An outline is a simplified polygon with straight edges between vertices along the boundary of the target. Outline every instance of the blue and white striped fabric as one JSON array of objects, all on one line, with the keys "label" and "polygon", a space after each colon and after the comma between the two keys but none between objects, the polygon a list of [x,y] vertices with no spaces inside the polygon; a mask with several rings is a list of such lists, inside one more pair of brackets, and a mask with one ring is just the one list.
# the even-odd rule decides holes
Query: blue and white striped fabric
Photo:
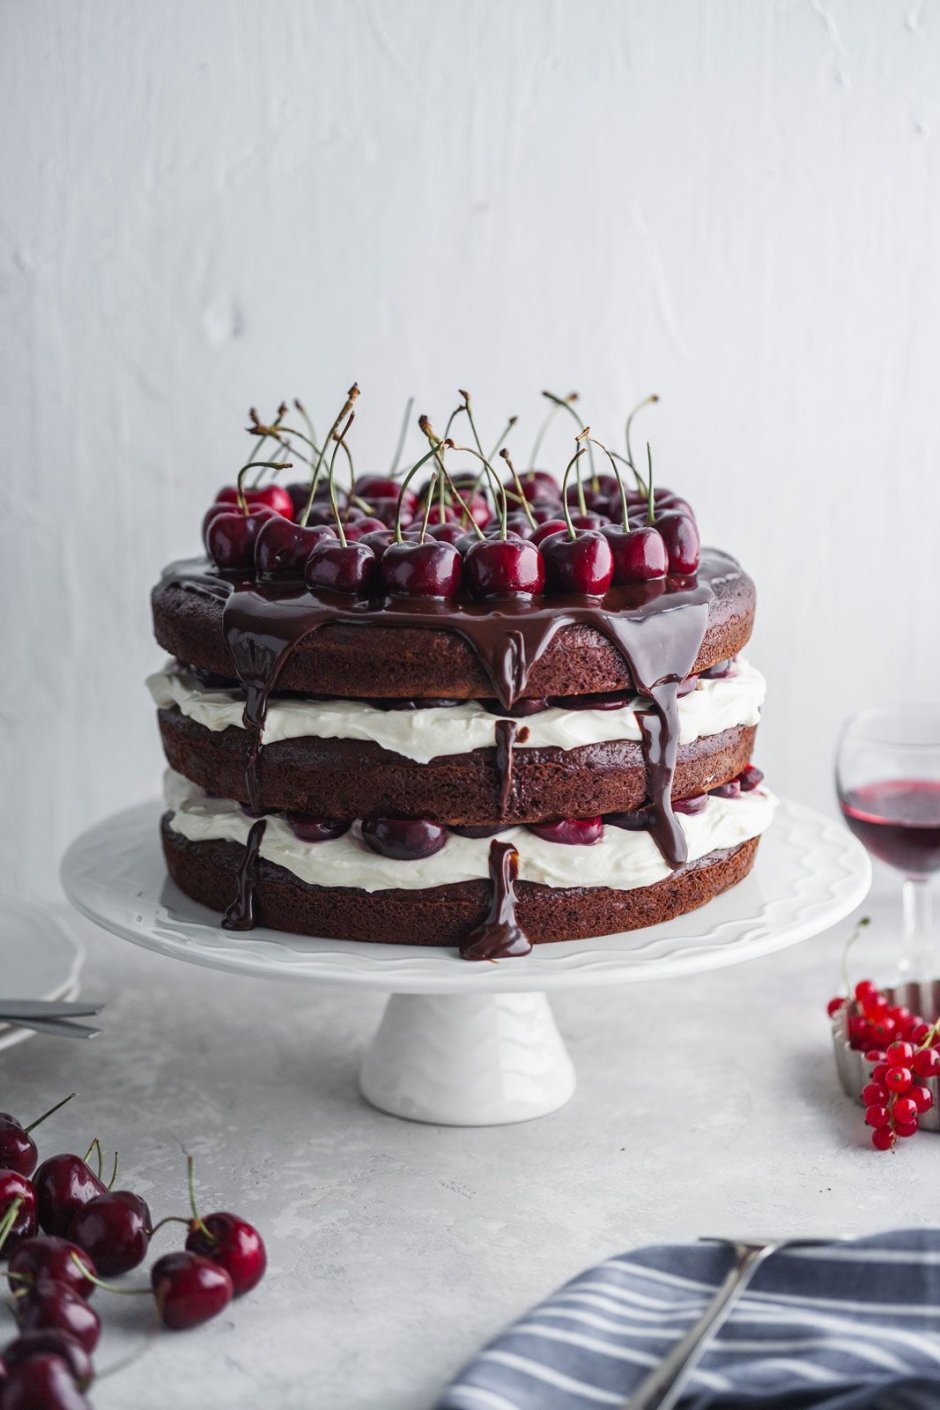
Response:
[{"label": "blue and white striped fabric", "polygon": [[[940,1229],[918,1229],[884,1234],[843,1244],[780,1252],[764,1264],[701,1361],[681,1403],[685,1410],[871,1410],[937,1410],[940,1405]],[[698,1318],[731,1265],[732,1251],[719,1244],[651,1247],[613,1258],[575,1278],[487,1345],[462,1371],[439,1402],[438,1410],[591,1410],[620,1404]]]}]

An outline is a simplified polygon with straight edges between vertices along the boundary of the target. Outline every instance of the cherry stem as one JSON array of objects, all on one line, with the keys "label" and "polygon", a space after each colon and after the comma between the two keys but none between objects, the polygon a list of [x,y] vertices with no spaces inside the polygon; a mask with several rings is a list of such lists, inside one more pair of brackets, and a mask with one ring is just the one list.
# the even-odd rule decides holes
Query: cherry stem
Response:
[{"label": "cherry stem", "polygon": [[152,1288],[131,1288],[121,1287],[101,1279],[84,1263],[76,1252],[72,1252],[70,1256],[72,1262],[81,1272],[86,1279],[96,1287],[112,1293],[124,1296],[139,1296],[143,1295],[152,1296]]},{"label": "cherry stem", "polygon": [[504,447],[498,452],[505,462],[511,473],[518,495],[521,507],[533,531],[538,527],[528,502],[524,494],[522,485],[518,474],[510,457],[508,450]]},{"label": "cherry stem", "polygon": [[647,479],[647,522],[651,527],[655,521],[653,476],[652,459],[650,443],[646,442],[648,474]]},{"label": "cherry stem", "polygon": [[571,403],[578,399],[578,392],[572,392],[564,399],[555,397],[546,393],[542,395],[549,395],[553,405],[541,424],[537,432],[530,456],[529,467],[531,472],[537,469],[537,459],[545,436],[551,424],[555,418],[563,402]]},{"label": "cherry stem", "polygon": [[415,399],[413,396],[408,399],[395,450],[388,476],[392,480],[397,476],[399,464],[403,451]]},{"label": "cherry stem", "polygon": [[606,456],[609,462],[617,483],[621,502],[624,532],[629,532],[629,522],[627,498],[622,475],[616,463],[613,453],[599,439],[588,436],[586,438],[589,444],[597,446]]},{"label": "cherry stem", "polygon": [[331,507],[336,523],[341,544],[345,549],[348,544],[338,507],[335,488],[335,461],[341,447],[345,450],[351,466],[351,458],[344,439],[355,418],[355,412],[351,410],[342,431],[337,434],[335,427],[331,432],[331,436],[336,443],[331,456],[328,474],[328,487]]},{"label": "cherry stem", "polygon": [[313,423],[304,405],[299,398],[294,398],[293,404],[298,413],[304,421],[310,443],[316,451],[317,437]]},{"label": "cherry stem", "polygon": [[8,1207],[0,1223],[0,1252],[1,1252],[14,1225],[21,1206],[23,1202],[22,1196],[16,1196]]},{"label": "cherry stem", "polygon": [[237,494],[239,507],[244,516],[248,516],[249,510],[243,487],[244,477],[248,470],[255,467],[268,468],[292,468],[292,461],[250,461],[245,463],[238,472],[237,481]]},{"label": "cherry stem", "polygon": [[[403,542],[401,527],[401,514],[405,491],[411,481],[422,467],[436,455],[433,447],[414,464],[404,477],[400,490],[396,507],[395,524],[395,542]],[[422,421],[428,418],[419,418],[419,426]]]},{"label": "cherry stem", "polygon": [[631,430],[633,421],[637,414],[648,405],[657,404],[660,398],[658,394],[651,394],[638,403],[628,415],[625,426],[625,439],[627,455],[627,461],[637,478],[638,484],[643,488],[642,478],[636,468],[631,446]]},{"label": "cherry stem", "polygon": [[54,1114],[77,1096],[77,1092],[72,1092],[24,1128],[26,1133],[30,1133]]},{"label": "cherry stem", "polygon": [[[445,504],[444,487],[448,489],[452,500],[458,509],[460,514],[480,540],[484,536],[445,465],[443,455],[444,449],[458,449],[448,437],[442,438],[437,436],[427,416],[422,416],[419,420],[419,426],[431,445],[437,468],[437,475],[431,485],[427,499],[425,519],[422,534],[423,539],[434,488],[438,488],[442,523]],[[448,423],[449,429],[457,412],[450,416]]]},{"label": "cherry stem", "polygon": [[[481,473],[489,476],[493,489],[494,502],[500,525],[500,534],[501,540],[505,541],[507,536],[508,501],[506,491],[493,467],[485,457],[473,448],[468,446],[458,446],[454,448],[459,452],[469,454],[479,460],[483,467]],[[473,521],[479,537],[485,537],[477,524]]]},{"label": "cherry stem", "polygon": [[[160,1230],[165,1226],[171,1223],[184,1224],[188,1229],[192,1222],[190,1219],[180,1216],[168,1215],[157,1222],[150,1231],[151,1239]],[[199,1222],[207,1236],[211,1237],[201,1224],[201,1220]]]},{"label": "cherry stem", "polygon": [[[542,395],[555,403],[562,409],[567,411],[575,420],[581,431],[588,429],[571,404],[572,396],[567,399],[560,398],[548,391],[543,391]],[[592,448],[588,445],[588,452],[590,467],[590,474],[596,490],[598,487],[596,470]],[[583,493],[583,488],[579,473],[578,482],[579,508],[581,513],[587,513]]]},{"label": "cherry stem", "polygon": [[270,427],[261,425],[257,412],[253,407],[249,409],[249,418],[253,425],[248,428],[249,434],[261,437],[253,447],[249,459],[253,460],[268,439],[273,437],[277,440],[276,432],[287,411],[286,404],[282,403],[278,408],[276,418]]},{"label": "cherry stem", "polygon": [[858,921],[853,931],[844,944],[840,964],[843,989],[847,997],[852,994],[848,970],[848,960],[850,952],[860,937],[862,930],[871,923],[870,916],[863,916]]},{"label": "cherry stem", "polygon": [[107,1183],[107,1188],[110,1192],[114,1187],[117,1176],[119,1164],[119,1155],[117,1150],[115,1150],[112,1171],[109,1181]]},{"label": "cherry stem", "polygon": [[327,446],[333,441],[336,432],[344,420],[352,410],[356,400],[360,393],[358,384],[354,382],[348,393],[344,404],[330,429],[327,438],[319,452],[313,468],[308,496],[298,522],[301,527],[305,527],[312,509],[319,475],[325,455]]},{"label": "cherry stem", "polygon": [[570,540],[574,540],[576,536],[566,496],[566,489],[571,470],[575,467],[577,462],[584,453],[586,449],[582,444],[569,462],[565,471],[562,484],[562,508],[567,527]]},{"label": "cherry stem", "polygon": [[463,389],[458,389],[458,393],[463,399],[462,404],[451,414],[445,434],[449,431],[450,427],[456,416],[462,412],[467,416],[475,444],[478,457],[484,466],[476,477],[471,490],[471,495],[478,492],[486,475],[485,467],[488,462],[483,450],[472,412],[470,393]]},{"label": "cherry stem", "polygon": [[518,420],[518,416],[513,415],[509,417],[506,425],[502,433],[494,445],[487,458],[492,462],[497,454],[500,453],[504,442]]}]

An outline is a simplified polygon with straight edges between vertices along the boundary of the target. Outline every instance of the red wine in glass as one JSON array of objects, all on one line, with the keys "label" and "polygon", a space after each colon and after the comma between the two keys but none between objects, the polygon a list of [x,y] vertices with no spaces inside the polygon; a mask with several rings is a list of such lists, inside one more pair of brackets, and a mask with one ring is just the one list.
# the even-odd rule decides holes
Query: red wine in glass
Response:
[{"label": "red wine in glass", "polygon": [[916,779],[893,779],[863,785],[850,790],[839,799],[848,826],[871,854],[909,876],[926,877],[940,868],[940,781]]}]

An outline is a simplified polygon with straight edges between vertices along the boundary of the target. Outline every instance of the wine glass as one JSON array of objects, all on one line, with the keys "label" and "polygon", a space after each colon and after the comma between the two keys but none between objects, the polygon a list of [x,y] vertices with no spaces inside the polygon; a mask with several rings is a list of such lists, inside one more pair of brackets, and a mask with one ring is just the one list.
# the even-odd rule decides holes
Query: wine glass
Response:
[{"label": "wine glass", "polygon": [[940,705],[875,706],[852,715],[845,724],[837,747],[836,784],[840,805],[848,826],[872,855],[903,873],[903,919],[904,943],[900,965],[901,975],[925,981],[937,978],[932,917],[931,878],[940,867]]}]

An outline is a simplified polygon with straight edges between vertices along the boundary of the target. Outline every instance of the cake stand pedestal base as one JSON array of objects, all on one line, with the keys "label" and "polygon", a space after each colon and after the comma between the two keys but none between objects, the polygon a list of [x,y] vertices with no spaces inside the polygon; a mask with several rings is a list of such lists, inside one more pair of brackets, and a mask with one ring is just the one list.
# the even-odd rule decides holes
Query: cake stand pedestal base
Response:
[{"label": "cake stand pedestal base", "polygon": [[444,996],[396,993],[388,1000],[380,1026],[361,1071],[361,1091],[370,1104],[397,1117],[428,1123],[459,1126],[495,1125],[526,1121],[553,1112],[571,1100],[576,1084],[575,1073],[545,994],[532,992],[485,995]]}]

